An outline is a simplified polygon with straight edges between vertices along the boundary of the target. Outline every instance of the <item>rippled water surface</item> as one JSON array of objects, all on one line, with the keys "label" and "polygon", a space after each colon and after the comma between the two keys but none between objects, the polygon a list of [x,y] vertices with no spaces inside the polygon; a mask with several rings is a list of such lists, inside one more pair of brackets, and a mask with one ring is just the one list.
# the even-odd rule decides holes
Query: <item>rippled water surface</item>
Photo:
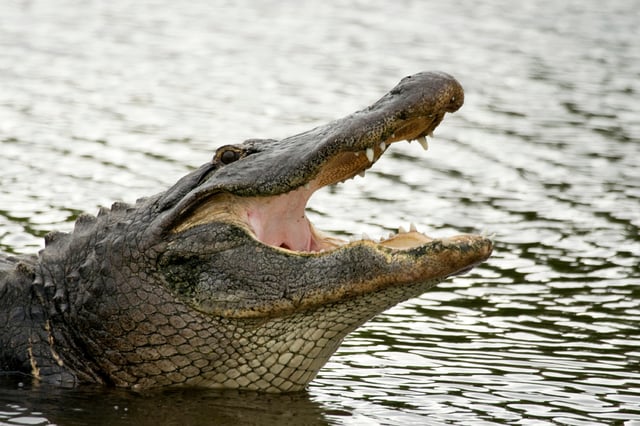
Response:
[{"label": "rippled water surface", "polygon": [[216,147],[254,137],[285,137],[347,114],[376,100],[405,75],[437,68],[454,74],[466,89],[466,106],[443,122],[425,154],[417,144],[397,144],[364,178],[321,191],[310,201],[310,217],[319,228],[341,235],[380,235],[413,221],[425,232],[439,237],[465,231],[495,234],[496,250],[489,262],[387,312],[353,333],[303,394],[285,396],[186,390],[139,394],[103,389],[62,390],[33,385],[19,377],[0,377],[0,424],[369,424],[565,424],[569,425],[640,424],[640,48],[640,1],[410,1],[298,2],[146,1],[3,0],[0,5],[0,251],[12,253],[36,252],[42,245],[42,236],[51,229],[71,230],[76,216],[117,200],[128,201],[163,190],[194,167],[208,161]]}]

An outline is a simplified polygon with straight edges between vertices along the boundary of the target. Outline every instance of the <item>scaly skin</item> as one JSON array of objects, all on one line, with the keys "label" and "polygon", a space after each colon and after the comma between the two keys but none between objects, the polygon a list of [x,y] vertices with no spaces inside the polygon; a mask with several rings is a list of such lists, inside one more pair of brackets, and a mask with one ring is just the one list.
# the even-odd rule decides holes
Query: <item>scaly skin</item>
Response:
[{"label": "scaly skin", "polygon": [[425,138],[440,123],[446,112],[455,112],[463,103],[463,88],[450,76],[439,73],[422,73],[403,79],[394,89],[370,107],[310,131],[281,140],[251,140],[219,148],[211,161],[181,179],[170,190],[129,205],[118,203],[94,216],[80,215],[72,233],[50,233],[45,239],[46,247],[36,256],[0,257],[0,370],[26,372],[38,380],[67,385],[90,382],[138,389],[174,385],[238,388],[275,392],[302,390],[316,375],[347,334],[383,310],[422,293],[448,277],[465,272],[491,255],[492,242],[474,234],[434,240],[413,230],[377,243],[367,240],[348,243],[316,232],[304,213],[307,200],[318,188],[348,179],[370,167],[394,141]]}]

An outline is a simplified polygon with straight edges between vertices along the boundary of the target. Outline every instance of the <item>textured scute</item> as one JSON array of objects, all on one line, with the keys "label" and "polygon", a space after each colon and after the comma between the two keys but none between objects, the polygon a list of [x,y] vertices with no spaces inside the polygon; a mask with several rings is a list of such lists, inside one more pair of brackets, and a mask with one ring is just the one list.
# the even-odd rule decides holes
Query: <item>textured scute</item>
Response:
[{"label": "textured scute", "polygon": [[[220,318],[214,319],[195,313],[181,305],[166,303],[166,293],[155,291],[143,293],[133,288],[127,289],[123,297],[118,299],[122,305],[119,317],[110,319],[99,332],[111,342],[111,350],[105,353],[99,365],[116,385],[143,388],[172,385],[184,385],[252,389],[270,392],[300,391],[310,382],[340,344],[345,336],[378,312],[425,291],[437,282],[429,282],[402,288],[392,288],[382,293],[322,306],[314,310],[266,320],[231,320]],[[147,301],[143,305],[131,306],[129,298]]]},{"label": "textured scute", "polygon": [[[28,367],[28,341],[21,336],[29,329],[30,320],[29,301],[24,289],[30,286],[30,276],[21,272],[17,265],[26,261],[15,257],[0,256],[0,313],[0,326],[3,330],[0,334],[0,370],[21,370]],[[33,263],[33,257],[27,260],[32,271]]]},{"label": "textured scute", "polygon": [[116,286],[108,287],[108,281],[101,279],[112,272],[109,253],[114,241],[123,241],[122,234],[112,232],[118,223],[135,217],[137,209],[125,203],[114,203],[111,210],[102,208],[98,217],[85,214],[78,216],[72,233],[51,232],[45,236],[45,247],[37,256],[25,256],[18,258],[0,256],[0,323],[6,324],[0,334],[0,366],[2,370],[26,371],[39,379],[54,383],[69,384],[85,381],[102,383],[110,381],[96,365],[94,357],[84,355],[91,342],[85,339],[87,327],[92,323],[99,323],[103,320],[94,308],[99,305],[105,307],[112,306],[109,299],[101,296],[116,293]]}]

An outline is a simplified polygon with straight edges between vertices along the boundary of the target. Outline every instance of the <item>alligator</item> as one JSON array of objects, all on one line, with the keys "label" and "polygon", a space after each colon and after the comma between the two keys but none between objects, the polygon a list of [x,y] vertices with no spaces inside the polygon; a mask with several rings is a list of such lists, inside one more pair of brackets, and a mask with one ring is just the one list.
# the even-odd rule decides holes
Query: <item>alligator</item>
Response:
[{"label": "alligator", "polygon": [[464,91],[452,76],[438,72],[424,72],[403,78],[392,90],[370,106],[336,121],[284,139],[254,139],[219,147],[210,161],[191,171],[164,192],[129,203],[120,202],[99,209],[97,215],[79,214],[71,232],[50,231],[39,254],[0,255],[0,371],[26,374],[34,380],[68,387],[88,383],[142,390],[166,386],[230,388],[271,392],[302,391],[339,347],[345,336],[384,310],[423,293],[448,277],[464,273],[488,258],[494,245],[488,237],[466,234],[436,239],[411,229],[378,241],[367,239],[347,241],[315,229],[305,214],[306,203],[316,190],[360,175],[380,158],[393,142],[418,140],[423,145],[448,112],[455,112],[463,105]]}]

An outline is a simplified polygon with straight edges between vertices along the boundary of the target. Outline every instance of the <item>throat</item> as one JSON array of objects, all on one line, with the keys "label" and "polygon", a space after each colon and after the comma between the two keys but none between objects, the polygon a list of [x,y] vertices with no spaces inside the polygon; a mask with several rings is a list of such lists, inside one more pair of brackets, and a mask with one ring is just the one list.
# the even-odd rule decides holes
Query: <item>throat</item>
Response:
[{"label": "throat", "polygon": [[257,198],[255,203],[250,203],[246,210],[246,221],[255,234],[256,238],[265,244],[290,250],[307,252],[316,251],[321,249],[315,237],[315,233],[311,224],[306,216],[305,209],[308,199],[312,192],[302,188],[283,195],[261,199]]},{"label": "throat", "polygon": [[315,251],[310,224],[304,212],[282,211],[272,211],[261,209],[247,211],[247,221],[255,234],[257,239],[268,245],[274,246],[296,251]]}]

